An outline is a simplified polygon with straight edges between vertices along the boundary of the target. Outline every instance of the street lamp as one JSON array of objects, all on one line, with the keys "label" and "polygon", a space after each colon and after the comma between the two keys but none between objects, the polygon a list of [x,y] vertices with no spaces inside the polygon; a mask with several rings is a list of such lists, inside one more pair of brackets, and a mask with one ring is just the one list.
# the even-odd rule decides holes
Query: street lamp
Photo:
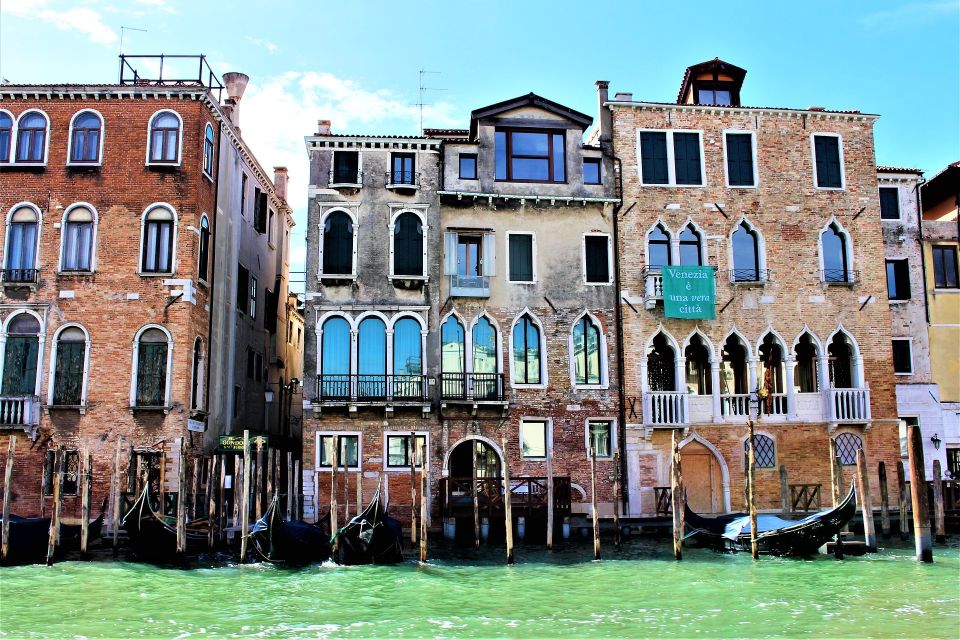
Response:
[{"label": "street lamp", "polygon": [[933,443],[935,450],[939,450],[941,443],[942,442],[937,433],[935,433],[931,438],[931,442]]}]

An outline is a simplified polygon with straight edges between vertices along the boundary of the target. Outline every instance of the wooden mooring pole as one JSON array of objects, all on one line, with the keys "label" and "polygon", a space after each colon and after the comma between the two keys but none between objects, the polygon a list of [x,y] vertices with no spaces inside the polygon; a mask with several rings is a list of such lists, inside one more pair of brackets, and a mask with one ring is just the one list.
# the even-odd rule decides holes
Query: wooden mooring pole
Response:
[{"label": "wooden mooring pole", "polygon": [[60,517],[62,498],[62,486],[65,460],[63,446],[59,445],[56,451],[54,462],[54,478],[52,511],[50,523],[46,563],[49,567],[53,564],[56,547],[59,537]]},{"label": "wooden mooring pole", "polygon": [[226,482],[226,472],[227,456],[224,454],[218,454],[219,464],[219,491],[217,507],[217,542],[222,543],[224,538],[223,533],[226,519],[228,515],[227,511]]},{"label": "wooden mooring pole", "polygon": [[876,552],[877,548],[874,515],[871,491],[868,478],[866,462],[864,451],[861,447],[856,454],[857,484],[864,530],[864,539],[868,552]]},{"label": "wooden mooring pole", "polygon": [[897,460],[898,497],[899,529],[901,540],[905,541],[909,538],[910,524],[907,515],[908,507],[906,485],[906,475],[904,465],[902,460]]},{"label": "wooden mooring pole", "polygon": [[[166,477],[166,443],[162,442],[160,446],[159,473],[159,487],[158,491],[159,495],[160,511],[161,515],[165,515]],[[147,482],[149,482],[149,470],[148,468],[147,478]]]},{"label": "wooden mooring pole", "polygon": [[264,458],[263,436],[257,436],[256,455],[255,510],[254,514],[255,520],[260,518],[262,514],[262,500],[266,470],[266,466]]},{"label": "wooden mooring pole", "polygon": [[749,431],[748,464],[748,501],[751,531],[751,555],[754,560],[759,560],[759,549],[758,540],[755,478],[756,474],[755,433],[755,424],[752,419],[748,421]]},{"label": "wooden mooring pole", "polygon": [[188,505],[187,517],[191,520],[196,519],[196,499],[199,491],[200,473],[202,464],[202,460],[191,456],[192,461],[191,478],[190,497]]},{"label": "wooden mooring pole", "polygon": [[505,524],[505,528],[507,552],[507,564],[514,564],[513,534],[512,505],[512,495],[510,478],[509,461],[507,445],[507,440],[504,436],[501,440],[503,454],[504,494]]},{"label": "wooden mooring pole", "polygon": [[232,486],[233,502],[232,507],[231,526],[234,527],[238,526],[240,517],[240,508],[241,496],[240,489],[242,482],[242,463],[240,455],[235,454],[234,459]]},{"label": "wooden mooring pole", "polygon": [[[334,451],[329,454],[328,458],[331,462],[331,481],[330,504],[331,536],[336,536],[339,530],[338,521],[337,486],[337,457],[340,451],[340,435],[334,437]],[[335,538],[331,545],[331,556],[336,563],[339,559],[338,553],[339,549],[338,538]],[[314,492],[319,493],[319,487],[316,487]]]},{"label": "wooden mooring pole", "polygon": [[621,549],[620,504],[621,483],[620,468],[620,452],[616,451],[613,458],[614,468],[613,503],[613,515],[615,550],[620,551]]},{"label": "wooden mooring pole", "polygon": [[112,546],[114,555],[118,554],[118,538],[119,522],[122,517],[120,513],[121,505],[121,459],[122,439],[118,437],[114,461],[111,488],[111,522]]},{"label": "wooden mooring pole", "polygon": [[178,488],[176,522],[176,534],[177,554],[182,557],[186,551],[186,524],[188,512],[188,502],[187,467],[189,462],[186,449],[185,442],[183,437],[176,438],[176,445],[178,449]]},{"label": "wooden mooring pole", "polygon": [[934,518],[936,527],[935,536],[936,543],[944,543],[946,540],[945,523],[945,511],[943,489],[941,465],[939,459],[934,459],[932,467],[933,475]]},{"label": "wooden mooring pole", "polygon": [[293,453],[292,450],[287,452],[287,463],[286,467],[287,479],[286,519],[287,521],[291,521],[293,518],[293,504],[296,499],[293,466]]},{"label": "wooden mooring pole", "polygon": [[5,465],[2,516],[2,543],[0,543],[0,561],[5,563],[9,552],[9,546],[10,504],[12,497],[12,477],[17,436],[11,432],[9,439],[9,446]]},{"label": "wooden mooring pole", "polygon": [[910,476],[916,558],[919,562],[933,562],[928,500],[921,432],[919,426],[912,425],[908,427],[908,457]]},{"label": "wooden mooring pole", "polygon": [[300,464],[300,460],[295,460],[293,468],[293,500],[292,519],[302,519],[300,502],[301,494],[300,489],[301,485]]},{"label": "wooden mooring pole", "polygon": [[[427,525],[428,503],[427,499],[428,489],[428,469],[426,444],[422,444],[420,452],[421,454],[421,476],[420,509],[420,562],[427,562]],[[359,486],[360,475],[358,472],[358,488]]]},{"label": "wooden mooring pole", "polygon": [[892,536],[889,503],[889,495],[887,481],[886,467],[884,461],[880,461],[878,465],[878,476],[881,499],[881,534],[884,539],[888,539]]},{"label": "wooden mooring pole", "polygon": [[591,442],[590,451],[591,491],[591,510],[593,537],[594,554],[595,560],[599,560],[601,555],[597,501],[596,464],[596,453],[593,445]]},{"label": "wooden mooring pole", "polygon": [[208,547],[212,549],[214,546],[216,529],[216,507],[217,503],[215,478],[217,471],[219,456],[214,455],[210,458],[211,462],[207,477],[206,486],[207,509],[208,533]]},{"label": "wooden mooring pole", "polygon": [[471,491],[473,511],[475,549],[479,551],[481,538],[480,531],[479,502],[478,489],[477,450],[476,441],[471,441],[472,455],[472,470]]},{"label": "wooden mooring pole", "polygon": [[672,430],[671,437],[672,458],[670,475],[671,487],[672,522],[673,532],[673,548],[676,561],[682,560],[683,516],[682,479],[681,461],[677,434],[677,430]]},{"label": "wooden mooring pole", "polygon": [[92,457],[87,447],[83,447],[81,452],[82,460],[82,474],[80,479],[81,505],[81,527],[80,550],[81,556],[86,556],[88,548],[89,536],[89,525],[92,477]]},{"label": "wooden mooring pole", "polygon": [[546,548],[551,551],[553,547],[554,523],[554,477],[552,448],[547,451],[546,465],[547,481],[547,512],[546,535]]},{"label": "wooden mooring pole", "polygon": [[[841,497],[842,471],[838,463],[836,445],[835,439],[829,438],[830,458],[831,484],[833,504],[834,508],[840,503]],[[834,549],[834,554],[836,559],[843,559],[843,538],[842,531],[837,533]]]},{"label": "wooden mooring pole", "polygon": [[363,484],[362,486],[363,471],[358,470],[356,474],[356,515],[359,515],[363,509]]},{"label": "wooden mooring pole", "polygon": [[779,469],[780,483],[781,511],[786,518],[791,512],[791,499],[789,491],[789,486],[788,471],[786,465],[780,465]]},{"label": "wooden mooring pole", "polygon": [[[249,493],[247,482],[249,476],[251,459],[250,434],[249,430],[244,430],[243,437],[243,465],[242,488],[240,496],[241,542],[240,562],[244,563],[246,559],[248,541],[249,521],[250,510],[249,505]],[[236,496],[236,487],[233,494]]]},{"label": "wooden mooring pole", "polygon": [[410,466],[411,507],[410,543],[412,547],[417,543],[417,492],[415,456],[415,433],[411,431],[409,437],[407,449]]}]

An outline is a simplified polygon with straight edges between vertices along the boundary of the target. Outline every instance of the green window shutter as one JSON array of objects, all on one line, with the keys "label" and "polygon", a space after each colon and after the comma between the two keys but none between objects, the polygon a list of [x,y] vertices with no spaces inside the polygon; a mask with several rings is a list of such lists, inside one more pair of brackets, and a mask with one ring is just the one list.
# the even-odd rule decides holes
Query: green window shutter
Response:
[{"label": "green window shutter", "polygon": [[36,388],[37,358],[39,346],[37,336],[12,336],[7,338],[2,385],[2,394],[19,396],[34,395]]},{"label": "green window shutter", "polygon": [[139,348],[137,376],[136,406],[163,406],[165,399],[165,391],[167,360],[167,343],[140,343]]},{"label": "green window shutter", "polygon": [[510,246],[510,280],[515,281],[533,281],[533,273],[532,236],[528,235],[515,234],[509,236]]},{"label": "green window shutter", "polygon": [[72,406],[81,404],[83,375],[83,365],[85,350],[85,344],[81,342],[59,342],[57,346],[57,357],[55,365],[55,374],[53,404],[58,405],[68,405]]},{"label": "green window shutter", "polygon": [[727,144],[727,158],[728,178],[730,186],[754,186],[754,174],[751,138],[750,134],[727,134],[726,140]]},{"label": "green window shutter", "polygon": [[842,187],[839,153],[839,139],[832,136],[815,136],[815,145],[817,186],[823,188],[838,188]]},{"label": "green window shutter", "polygon": [[700,161],[699,134],[693,133],[682,133],[678,132],[673,134],[676,184],[693,185],[702,184]]},{"label": "green window shutter", "polygon": [[609,269],[609,258],[608,254],[609,248],[608,238],[605,236],[586,236],[585,241],[586,277],[587,282],[596,283],[604,283],[609,282],[610,278]]},{"label": "green window shutter", "polygon": [[668,167],[666,147],[666,132],[641,132],[640,137],[642,179],[645,184],[668,184]]},{"label": "green window shutter", "polygon": [[896,220],[900,218],[898,188],[883,187],[879,189],[880,201],[881,219],[889,219]]}]

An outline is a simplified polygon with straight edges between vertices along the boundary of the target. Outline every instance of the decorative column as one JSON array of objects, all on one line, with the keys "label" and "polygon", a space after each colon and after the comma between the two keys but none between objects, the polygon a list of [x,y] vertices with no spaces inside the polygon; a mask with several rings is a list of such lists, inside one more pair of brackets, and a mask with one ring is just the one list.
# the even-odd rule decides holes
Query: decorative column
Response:
[{"label": "decorative column", "polygon": [[721,398],[720,389],[720,368],[721,364],[719,360],[715,358],[711,362],[711,381],[712,399],[713,421],[717,423],[722,422]]},{"label": "decorative column", "polygon": [[792,356],[787,356],[784,361],[786,378],[785,382],[786,386],[787,414],[789,419],[793,420],[797,418],[796,405],[796,390],[794,380],[796,362]]}]

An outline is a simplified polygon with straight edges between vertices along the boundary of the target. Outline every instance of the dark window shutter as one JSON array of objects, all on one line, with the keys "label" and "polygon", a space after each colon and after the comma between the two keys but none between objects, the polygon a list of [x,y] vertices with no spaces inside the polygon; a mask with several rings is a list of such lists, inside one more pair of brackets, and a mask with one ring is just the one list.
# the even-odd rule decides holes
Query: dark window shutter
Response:
[{"label": "dark window shutter", "polygon": [[271,334],[275,334],[277,329],[278,295],[269,289],[265,290],[265,304],[264,327]]},{"label": "dark window shutter", "polygon": [[262,234],[266,233],[267,216],[268,206],[268,197],[267,193],[257,189],[256,192],[254,224],[255,229],[258,233]]},{"label": "dark window shutter", "polygon": [[141,342],[139,346],[136,402],[137,406],[163,406],[165,398],[165,385],[167,358],[167,343],[149,343]]},{"label": "dark window shutter", "polygon": [[730,186],[754,186],[754,174],[751,138],[751,134],[727,134],[726,140],[727,144],[727,158],[728,178]]},{"label": "dark window shutter", "polygon": [[668,184],[668,168],[666,146],[666,132],[642,132],[640,136],[642,175],[644,184]]},{"label": "dark window shutter", "polygon": [[702,184],[702,179],[700,163],[699,134],[693,133],[678,133],[673,133],[676,184],[691,185],[697,185]]},{"label": "dark window shutter", "polygon": [[323,246],[324,250],[323,259],[323,274],[348,275],[352,273],[353,230],[351,220],[345,212],[336,211],[327,217],[324,228]]},{"label": "dark window shutter", "polygon": [[416,214],[408,212],[398,216],[394,229],[394,274],[400,276],[423,276],[423,229],[421,221]]},{"label": "dark window shutter", "polygon": [[817,175],[817,186],[823,188],[841,188],[841,175],[839,153],[839,139],[832,136],[815,136],[816,169]]},{"label": "dark window shutter", "polygon": [[38,338],[34,336],[9,336],[6,343],[2,388],[3,394],[16,396],[33,395],[36,389],[36,373],[38,349]]},{"label": "dark window shutter", "polygon": [[528,282],[533,280],[532,236],[523,234],[515,234],[509,236],[510,240],[509,252],[510,258],[510,280],[515,281],[523,281]]},{"label": "dark window shutter", "polygon": [[608,253],[609,247],[608,238],[605,236],[586,236],[585,242],[586,276],[587,282],[596,283],[606,283],[610,281],[609,272],[609,258]]},{"label": "dark window shutter", "polygon": [[82,396],[83,364],[85,348],[84,342],[58,342],[57,347],[57,354],[55,374],[53,405],[80,405]]},{"label": "dark window shutter", "polygon": [[248,304],[249,298],[249,271],[242,265],[238,265],[237,282],[236,292],[237,310],[247,313],[249,308]]},{"label": "dark window shutter", "polygon": [[898,188],[883,187],[879,189],[880,201],[881,219],[895,220],[900,219]]}]

